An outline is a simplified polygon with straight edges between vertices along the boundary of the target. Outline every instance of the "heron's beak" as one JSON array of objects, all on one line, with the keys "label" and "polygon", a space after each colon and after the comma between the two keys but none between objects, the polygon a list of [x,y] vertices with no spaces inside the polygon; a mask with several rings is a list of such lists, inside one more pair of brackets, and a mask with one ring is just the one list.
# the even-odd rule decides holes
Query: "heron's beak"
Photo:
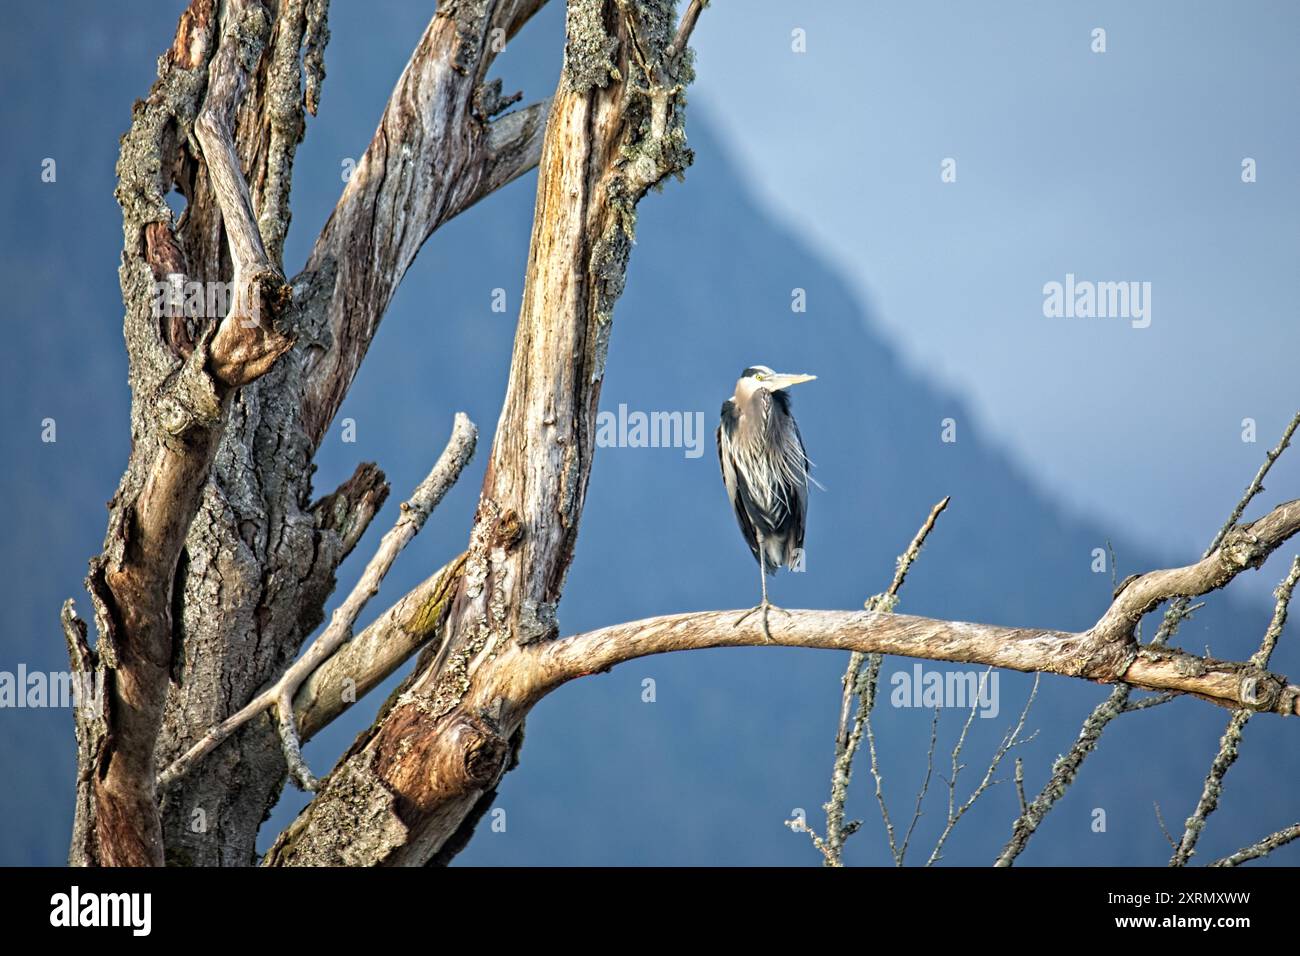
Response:
[{"label": "heron's beak", "polygon": [[817,379],[815,375],[805,374],[799,374],[779,373],[775,375],[771,381],[771,387],[776,390],[781,390],[792,386]]}]

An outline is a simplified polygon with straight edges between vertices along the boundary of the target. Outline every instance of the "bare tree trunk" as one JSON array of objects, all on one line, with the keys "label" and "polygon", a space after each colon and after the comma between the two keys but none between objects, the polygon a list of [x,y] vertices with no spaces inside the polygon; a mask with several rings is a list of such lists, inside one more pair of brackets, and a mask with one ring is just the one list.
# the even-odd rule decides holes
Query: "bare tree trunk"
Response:
[{"label": "bare tree trunk", "polygon": [[[557,637],[556,608],[573,553],[594,451],[595,418],[616,300],[622,292],[638,202],[650,186],[684,170],[691,160],[685,144],[681,91],[691,76],[680,43],[672,54],[677,28],[672,2],[606,3],[570,2],[565,67],[552,105],[542,157],[528,270],[507,393],[471,536],[465,574],[452,607],[443,652],[408,683],[395,704],[341,762],[325,790],[268,855],[273,864],[366,863],[421,864],[435,858],[453,840],[462,845],[475,812],[512,760],[530,702],[514,693],[516,649]],[[355,831],[374,815],[384,818],[373,842],[357,843]]]},{"label": "bare tree trunk", "polygon": [[[95,768],[83,767],[72,861],[160,863],[164,844],[173,863],[251,864],[257,829],[283,786],[285,767],[269,721],[259,721],[163,795],[160,816],[151,784],[156,762],[167,762],[281,671],[320,621],[336,570],[389,492],[381,470],[365,464],[337,492],[311,503],[312,458],[403,274],[436,226],[537,163],[545,106],[530,107],[492,122],[487,114],[502,104],[482,82],[496,51],[489,37],[514,35],[544,0],[468,4],[435,15],[397,85],[389,108],[283,310],[295,346],[266,368],[241,352],[246,381],[223,382],[218,373],[234,362],[210,354],[216,316],[160,320],[154,315],[155,283],[179,272],[189,282],[225,282],[240,273],[228,250],[239,248],[212,186],[214,158],[186,137],[221,80],[239,166],[228,190],[245,181],[255,227],[242,220],[245,244],[260,243],[277,265],[289,219],[288,198],[294,148],[319,95],[326,30],[324,0],[227,4],[221,23],[212,0],[193,0],[149,98],[137,108],[119,163],[125,235],[122,277],[133,394],[134,452],[114,504],[107,543],[89,578],[101,640],[99,662],[111,674],[107,725],[83,744]],[[164,198],[174,183],[189,205],[176,225]],[[440,159],[407,169],[403,155],[411,150]],[[230,80],[251,62],[241,90]]]}]

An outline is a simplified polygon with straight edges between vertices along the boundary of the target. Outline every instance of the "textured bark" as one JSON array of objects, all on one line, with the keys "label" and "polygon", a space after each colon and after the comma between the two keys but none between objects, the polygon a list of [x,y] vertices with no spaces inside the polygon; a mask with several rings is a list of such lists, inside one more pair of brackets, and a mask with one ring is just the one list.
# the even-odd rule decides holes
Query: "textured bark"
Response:
[{"label": "textured bark", "polygon": [[[207,728],[239,708],[290,663],[307,635],[320,624],[347,541],[330,530],[339,502],[310,506],[312,459],[356,369],[336,355],[363,356],[392,294],[425,239],[456,212],[537,162],[540,107],[496,121],[516,136],[504,147],[472,105],[494,54],[486,39],[497,24],[512,35],[541,4],[537,1],[441,5],[402,74],[381,124],[302,271],[292,282],[304,305],[298,343],[274,371],[237,402],[204,508],[191,529],[182,630],[187,651],[186,670],[170,702],[159,762],[169,762],[189,748]],[[247,865],[254,861],[256,831],[282,789],[286,767],[270,720],[258,720],[226,744],[165,794],[166,843],[176,863]],[[327,379],[337,400],[324,409],[311,397]],[[206,833],[193,829],[197,810],[206,818]],[[365,515],[359,510],[350,520],[363,531]],[[333,379],[325,369],[348,368]],[[470,179],[478,185],[461,195]]]},{"label": "textured bark", "polygon": [[[575,0],[569,4],[565,68],[552,104],[543,150],[527,277],[507,392],[472,531],[465,572],[451,609],[443,651],[409,680],[395,704],[340,763],[320,795],[267,855],[271,865],[350,863],[420,865],[431,860],[453,839],[510,763],[511,745],[531,702],[518,693],[530,675],[515,668],[524,649],[557,636],[555,611],[572,555],[590,473],[596,413],[616,299],[622,291],[638,201],[653,184],[682,171],[691,160],[685,144],[682,90],[690,78],[689,57],[665,58],[678,27],[672,2],[622,3]],[[351,831],[363,814],[379,820],[383,839],[368,842],[361,857]]]},{"label": "textured bark", "polygon": [[353,628],[358,615],[375,594],[399,554],[419,531],[468,463],[476,447],[477,429],[464,413],[457,414],[451,440],[427,477],[419,484],[409,499],[402,503],[396,524],[385,536],[363,572],[360,581],[333,614],[329,625],[301,657],[295,660],[275,682],[238,711],[213,728],[157,778],[162,788],[180,777],[251,720],[274,707],[279,721],[281,743],[292,776],[304,789],[315,790],[317,785],[301,756],[292,700],[305,681],[353,638]]},{"label": "textured bark", "polygon": [[[772,641],[783,646],[846,650],[1080,677],[1107,683],[1122,681],[1135,688],[1193,694],[1222,707],[1298,716],[1300,689],[1282,677],[1247,662],[1221,661],[1180,651],[1094,641],[1093,634],[1018,628],[861,611],[793,611],[772,622]],[[616,625],[553,643],[529,667],[526,682],[540,684],[542,694],[574,678],[606,671],[616,664],[656,653],[733,646],[760,646],[766,643],[763,634],[733,626],[739,612],[717,612],[671,616]],[[1129,666],[1116,668],[1115,661],[1130,660]]]},{"label": "textured bark", "polygon": [[447,612],[464,570],[465,558],[463,553],[416,587],[313,672],[294,697],[295,720],[305,741],[332,721],[352,703],[373,689],[424,647],[436,651],[440,646]]},{"label": "textured bark", "polygon": [[[123,139],[118,197],[123,209],[125,246],[121,270],[133,403],[133,446],[127,470],[112,501],[104,552],[92,562],[89,580],[101,641],[98,660],[111,675],[109,728],[92,773],[82,775],[94,798],[78,801],[78,810],[94,818],[77,820],[76,830],[90,837],[79,844],[93,861],[110,865],[150,865],[163,861],[163,838],[154,785],[155,750],[174,658],[173,591],[184,541],[202,497],[233,394],[270,369],[292,341],[288,291],[261,244],[233,140],[233,117],[249,83],[248,70],[267,46],[270,20],[257,3],[232,3],[220,24],[211,5],[195,1],[182,20],[175,44],[160,64],[160,77],[148,100],[136,106],[132,128]],[[164,198],[177,171],[201,163],[217,184],[207,201],[194,203],[192,221],[227,239],[234,264],[229,270],[236,297],[225,314],[199,316],[196,328],[174,338],[176,326],[161,322],[155,308],[155,268],[195,274],[196,256],[166,233],[172,218]],[[178,133],[191,126],[204,144],[201,158]],[[256,321],[248,308],[256,300],[262,309]]]},{"label": "textured bark", "polygon": [[[311,504],[312,456],[338,404],[323,412],[306,398],[311,370],[333,367],[334,333],[344,312],[366,318],[338,344],[348,355],[363,355],[396,284],[426,237],[442,222],[537,162],[544,105],[488,123],[483,77],[495,53],[486,40],[494,26],[515,33],[544,0],[441,4],[406,70],[376,138],[289,297],[280,278],[294,150],[320,96],[326,0],[192,0],[148,98],[136,106],[118,166],[125,244],[121,271],[133,395],[133,452],[113,503],[106,545],[88,580],[101,641],[95,662],[107,675],[109,727],[83,755],[71,858],[76,862],[161,863],[204,864],[251,864],[257,829],[282,787],[285,765],[270,721],[257,721],[161,796],[160,822],[153,773],[284,669],[321,618],[338,567],[388,493],[381,471],[366,465],[334,493]],[[171,274],[188,281],[252,284],[265,293],[256,322],[239,310],[224,318],[155,315],[153,285]],[[188,203],[176,222],[164,198],[174,186]]]},{"label": "textured bark", "polygon": [[[499,618],[477,619],[469,659],[451,654],[452,668],[425,665],[396,695],[368,738],[364,735],[340,764],[326,790],[280,838],[266,860],[272,865],[411,864],[448,860],[461,846],[500,775],[514,764],[511,742],[534,704],[563,684],[642,656],[685,650],[770,644],[758,625],[736,627],[738,610],[685,614],[621,624],[566,638],[521,641],[493,631],[492,620],[508,621],[508,591],[499,587],[490,605]],[[1210,557],[1187,567],[1155,571],[1131,579],[1093,629],[1069,632],[948,621],[870,611],[794,611],[773,620],[772,639],[778,645],[875,653],[1056,674],[1151,690],[1191,694],[1223,707],[1300,716],[1300,688],[1254,661],[1228,662],[1135,642],[1131,631],[1115,628],[1139,605],[1147,608],[1179,596],[1197,597],[1222,586],[1300,532],[1300,501],[1291,501],[1248,526],[1233,529]],[[481,552],[498,567],[522,549],[520,525],[505,534],[498,523],[495,538],[471,543],[464,587],[471,600],[479,592],[472,557]],[[358,851],[357,827],[371,830]],[[420,689],[431,679],[433,694]]]},{"label": "textured bark", "polygon": [[485,88],[482,81],[494,55],[489,39],[494,28],[512,37],[546,0],[464,0],[441,4],[397,84],[370,145],[358,163],[304,270],[306,274],[337,271],[334,293],[325,310],[322,332],[329,346],[311,349],[305,377],[304,426],[318,444],[347,392],[392,297],[422,244],[439,225],[536,164],[547,110],[540,105],[513,113],[489,125],[489,118],[513,100],[500,98],[498,82]]}]

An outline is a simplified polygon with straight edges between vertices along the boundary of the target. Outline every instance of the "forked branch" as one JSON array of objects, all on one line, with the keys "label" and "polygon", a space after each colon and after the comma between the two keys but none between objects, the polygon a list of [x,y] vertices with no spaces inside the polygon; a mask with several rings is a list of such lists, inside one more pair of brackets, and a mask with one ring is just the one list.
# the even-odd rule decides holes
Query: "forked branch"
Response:
[{"label": "forked branch", "polygon": [[293,344],[292,335],[279,324],[293,293],[266,252],[253,207],[253,200],[241,169],[234,137],[235,113],[247,83],[249,65],[246,46],[254,36],[264,45],[271,31],[270,15],[261,4],[247,0],[234,0],[228,10],[219,47],[209,67],[208,94],[193,127],[222,213],[225,234],[234,264],[235,299],[228,315],[221,322],[211,343],[210,367],[218,382],[227,387],[241,387],[265,373]]},{"label": "forked branch", "polygon": [[[995,862],[995,866],[1011,866],[1023,850],[1046,816],[1074,782],[1085,760],[1095,749],[1102,734],[1111,721],[1122,714],[1157,706],[1172,699],[1177,694],[1167,692],[1136,702],[1131,700],[1131,687],[1122,684],[1097,705],[1085,720],[1071,749],[1054,763],[1050,777],[1033,801],[1024,806],[1012,826],[1012,835]],[[1277,445],[1266,454],[1265,460],[1224,523],[1214,536],[1203,555],[1207,559],[1217,550],[1250,504],[1263,488],[1263,481],[1277,460],[1287,448],[1300,423],[1300,412],[1289,421]],[[1151,643],[1152,647],[1165,647],[1192,609],[1190,597],[1176,597],[1170,604]],[[1257,666],[1264,667],[1268,662],[1255,660]]]}]

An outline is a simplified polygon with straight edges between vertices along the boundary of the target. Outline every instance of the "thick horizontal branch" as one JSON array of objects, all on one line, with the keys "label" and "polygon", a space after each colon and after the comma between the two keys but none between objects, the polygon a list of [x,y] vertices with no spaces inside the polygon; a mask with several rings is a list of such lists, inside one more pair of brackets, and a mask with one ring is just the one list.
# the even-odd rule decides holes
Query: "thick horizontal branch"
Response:
[{"label": "thick horizontal branch", "polygon": [[[856,651],[1097,679],[1112,684],[1119,678],[1103,676],[1115,656],[1112,646],[1094,644],[1086,632],[1078,633],[1006,627],[864,611],[798,610],[771,620],[772,643],[782,646]],[[632,659],[667,652],[710,648],[766,645],[761,629],[734,626],[740,611],[717,611],[660,617],[616,625],[559,640],[536,651],[541,695],[569,680],[604,671]],[[1142,648],[1123,677],[1124,682],[1143,689],[1195,694],[1223,707],[1273,711],[1296,716],[1300,687],[1287,685],[1285,679],[1245,663],[1219,661],[1168,649],[1153,651]],[[1274,692],[1261,700],[1259,687],[1276,687]]]}]

